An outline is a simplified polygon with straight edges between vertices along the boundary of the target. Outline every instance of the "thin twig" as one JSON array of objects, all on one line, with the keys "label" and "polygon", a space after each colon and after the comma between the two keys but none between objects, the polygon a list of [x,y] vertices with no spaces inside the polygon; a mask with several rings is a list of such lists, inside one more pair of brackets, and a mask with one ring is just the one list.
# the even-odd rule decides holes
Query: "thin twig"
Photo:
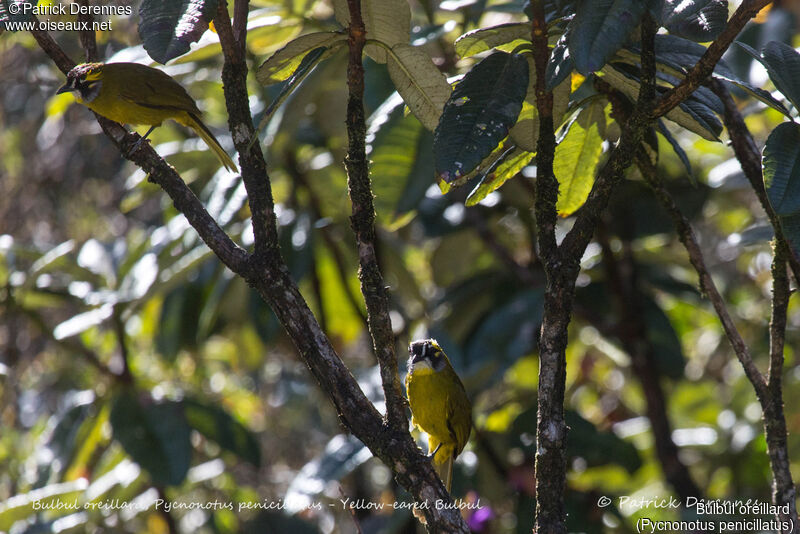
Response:
[{"label": "thin twig", "polygon": [[348,96],[346,124],[348,139],[348,150],[345,160],[348,178],[348,189],[352,206],[351,225],[356,237],[360,267],[359,278],[367,312],[367,319],[375,353],[380,369],[387,409],[387,419],[391,429],[407,428],[406,411],[406,401],[400,384],[394,338],[389,311],[389,302],[386,285],[379,267],[376,248],[375,213],[366,150],[366,127],[363,97],[364,93],[364,70],[362,62],[363,49],[366,41],[366,32],[361,13],[360,0],[347,0],[350,17],[349,36],[349,49],[347,74]]},{"label": "thin twig", "polygon": [[[76,18],[79,23],[85,23],[88,25],[88,29],[81,28],[79,35],[82,47],[84,48],[86,61],[89,62],[94,62],[99,60],[95,32],[91,28],[94,21],[93,15],[87,11],[88,12],[81,11]],[[83,7],[88,7],[89,3],[88,0],[79,0],[79,5]]]},{"label": "thin twig", "polygon": [[665,477],[682,500],[692,497],[698,498],[702,496],[687,467],[680,458],[678,448],[672,438],[672,426],[668,417],[666,397],[661,384],[662,373],[658,367],[652,343],[648,339],[648,327],[644,320],[643,296],[638,283],[637,266],[630,241],[623,241],[623,256],[618,259],[612,250],[604,225],[600,225],[596,234],[602,250],[603,263],[610,292],[615,303],[617,322],[614,328],[625,350],[631,357],[633,372],[640,381],[646,404],[646,413],[651,425],[656,453]]},{"label": "thin twig", "polygon": [[680,240],[686,249],[690,260],[699,277],[701,288],[711,302],[721,322],[727,337],[748,378],[752,384],[760,400],[767,397],[767,383],[755,364],[748,348],[729,314],[727,307],[714,282],[709,271],[706,266],[703,254],[690,223],[678,207],[670,194],[663,185],[658,177],[656,168],[642,149],[637,154],[637,164],[644,178],[653,191],[657,199],[670,215],[676,228]]},{"label": "thin twig", "polygon": [[[723,121],[727,130],[734,153],[745,175],[752,187],[774,230],[776,238],[781,242],[788,243],[779,219],[768,199],[763,180],[761,153],[729,91],[720,81],[712,79],[708,84],[709,88],[723,101],[724,109]],[[796,281],[800,284],[800,259],[788,246],[788,258],[789,264]]]},{"label": "thin twig", "polygon": [[789,504],[788,513],[778,512],[777,519],[791,522],[792,527],[784,532],[795,534],[800,531],[796,506],[796,491],[792,478],[789,459],[786,422],[783,406],[782,383],[782,375],[784,367],[784,351],[787,317],[787,311],[790,295],[790,288],[786,268],[786,263],[788,256],[788,247],[785,243],[775,240],[772,268],[773,284],[772,315],[770,326],[770,360],[767,386],[769,394],[762,402],[762,408],[767,447],[773,474],[773,503],[780,506]]},{"label": "thin twig", "polygon": [[709,46],[703,55],[679,84],[665,94],[656,105],[652,111],[652,117],[657,118],[667,113],[687,98],[711,75],[722,56],[738,35],[746,23],[758,13],[771,0],[744,0],[730,18],[725,28]]}]

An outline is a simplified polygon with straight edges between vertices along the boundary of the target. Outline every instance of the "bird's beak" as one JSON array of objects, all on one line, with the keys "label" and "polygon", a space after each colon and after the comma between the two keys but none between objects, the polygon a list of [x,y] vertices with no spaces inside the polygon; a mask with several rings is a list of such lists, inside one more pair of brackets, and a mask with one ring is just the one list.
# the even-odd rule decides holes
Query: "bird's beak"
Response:
[{"label": "bird's beak", "polygon": [[56,92],[56,94],[60,94],[62,93],[69,92],[73,89],[67,84],[65,84],[65,85],[59,88]]}]

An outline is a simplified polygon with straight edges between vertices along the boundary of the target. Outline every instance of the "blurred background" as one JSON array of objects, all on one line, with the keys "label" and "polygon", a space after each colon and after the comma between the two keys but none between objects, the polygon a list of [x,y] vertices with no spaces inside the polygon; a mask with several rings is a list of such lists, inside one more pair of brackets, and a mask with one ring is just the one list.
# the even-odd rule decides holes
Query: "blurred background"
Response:
[{"label": "blurred background", "polygon": [[[0,37],[0,427],[0,532],[407,533],[422,531],[408,510],[348,510],[341,499],[407,504],[410,498],[392,479],[390,471],[339,425],[332,404],[323,396],[267,305],[214,257],[158,188],[119,154],[87,109],[55,91],[65,79],[27,33],[1,32]],[[567,415],[569,427],[568,524],[572,532],[631,532],[638,516],[678,520],[677,510],[618,506],[617,496],[640,498],[697,497],[770,501],[770,473],[758,403],[672,229],[672,224],[634,171],[619,189],[583,260],[567,358]],[[535,255],[530,166],[476,206],[464,207],[470,184],[443,196],[433,181],[432,136],[398,101],[385,67],[366,58],[366,96],[381,267],[388,285],[402,373],[410,339],[436,337],[463,379],[474,408],[475,430],[456,467],[452,494],[481,508],[463,511],[475,533],[523,533],[532,529],[537,375],[536,337],[541,317],[543,276]],[[335,55],[316,68],[260,131],[275,197],[284,257],[309,304],[342,358],[377,405],[383,400],[359,291],[343,161],[345,150],[346,54]],[[760,368],[766,368],[770,309],[771,229],[730,148],[679,129],[672,132],[689,155],[697,185],[662,138],[659,171],[694,223],[713,274]],[[245,247],[253,243],[242,180],[222,170],[204,143],[173,122],[150,135],[151,144],[179,173],[233,238]],[[412,1],[412,43],[423,48],[449,77],[464,72],[475,60],[458,60],[452,42],[468,30],[525,19],[519,0]],[[329,2],[314,0],[252,0],[247,54],[253,68],[296,35],[337,28]],[[220,48],[212,33],[163,69],[188,89],[223,146],[233,154],[222,93]],[[790,300],[784,394],[795,480],[800,474],[800,361],[800,304]],[[774,2],[739,38],[757,49],[771,39],[799,45],[796,31],[800,2]],[[116,61],[145,61],[134,17],[111,19],[113,31],[96,34],[102,59]],[[782,117],[739,93],[736,98],[759,144]],[[725,59],[738,76],[772,90],[763,69],[736,47]],[[251,105],[257,123],[282,86],[261,87],[251,75]],[[189,503],[234,503],[230,509],[155,508],[156,499]],[[83,57],[76,33],[52,34],[75,61]],[[36,504],[77,500],[81,510],[36,510]],[[633,318],[622,295],[633,291],[642,312]],[[135,394],[120,386],[128,372],[137,388]],[[189,436],[190,448],[175,446],[177,434]],[[650,348],[644,360],[634,353],[642,343]],[[604,495],[615,499],[603,509],[596,502]]]}]

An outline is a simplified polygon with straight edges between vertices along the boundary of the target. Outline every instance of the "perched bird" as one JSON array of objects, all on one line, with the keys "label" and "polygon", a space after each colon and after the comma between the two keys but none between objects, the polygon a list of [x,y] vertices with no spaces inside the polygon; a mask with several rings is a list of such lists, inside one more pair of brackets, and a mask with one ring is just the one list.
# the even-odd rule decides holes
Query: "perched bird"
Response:
[{"label": "perched bird", "polygon": [[433,465],[449,492],[451,488],[453,462],[465,447],[471,431],[471,405],[462,383],[439,344],[433,339],[413,341],[409,347],[410,355],[406,380],[407,395],[412,414],[412,424],[422,431],[428,434],[429,453],[432,457]]},{"label": "perched bird", "polygon": [[67,75],[67,83],[56,93],[73,92],[78,102],[100,115],[117,122],[134,125],[151,125],[143,140],[166,119],[171,119],[194,130],[214,152],[224,167],[234,172],[239,172],[235,164],[200,118],[201,113],[193,99],[177,81],[158,69],[135,63],[85,63],[75,66]]}]

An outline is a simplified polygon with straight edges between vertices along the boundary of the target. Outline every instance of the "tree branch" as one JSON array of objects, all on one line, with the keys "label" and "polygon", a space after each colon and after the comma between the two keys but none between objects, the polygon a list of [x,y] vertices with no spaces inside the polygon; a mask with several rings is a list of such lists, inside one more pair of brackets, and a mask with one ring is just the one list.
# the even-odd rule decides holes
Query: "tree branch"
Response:
[{"label": "tree branch", "polygon": [[558,197],[558,183],[555,177],[553,168],[556,143],[554,134],[553,111],[553,93],[546,90],[546,72],[551,52],[548,43],[545,9],[542,0],[532,0],[530,5],[533,10],[531,33],[536,78],[535,83],[536,105],[539,121],[539,130],[537,139],[535,197],[535,216],[539,248],[538,255],[543,262],[546,272],[557,269],[559,254],[555,234],[557,216],[556,205]]},{"label": "tree branch", "polygon": [[[85,57],[87,62],[95,62],[99,60],[95,32],[90,29],[81,29],[79,33],[81,44],[85,52]],[[90,28],[95,18],[91,13],[80,12],[77,16],[77,22],[86,22]],[[84,7],[88,7],[89,3],[88,0],[79,0],[78,4]]]},{"label": "tree branch", "polygon": [[786,261],[788,257],[788,246],[783,242],[775,240],[772,268],[773,284],[772,315],[770,326],[770,360],[767,385],[769,396],[762,404],[765,433],[773,476],[773,503],[777,505],[789,504],[789,514],[777,513],[777,519],[791,521],[793,526],[788,532],[795,533],[800,532],[796,504],[796,490],[793,483],[790,467],[787,439],[787,431],[783,407],[782,384],[782,375],[784,363],[784,348],[790,287],[786,269]]},{"label": "tree branch", "polygon": [[[386,427],[379,413],[366,397],[354,378],[336,353],[305,302],[278,252],[276,224],[271,206],[271,194],[255,201],[264,211],[256,215],[263,223],[261,236],[267,249],[275,243],[274,254],[269,254],[262,248],[263,257],[250,256],[227,236],[176,172],[147,143],[133,151],[140,137],[127,131],[118,124],[98,116],[98,122],[123,155],[149,174],[149,180],[162,187],[208,246],[230,270],[244,278],[270,305],[322,389],[334,404],[343,424],[392,470],[397,481],[413,495],[417,502],[427,502],[429,507],[426,511],[429,528],[436,532],[469,533],[468,529],[458,510],[435,507],[433,503],[439,500],[447,502],[449,495],[433,469],[429,459],[420,450],[405,427],[399,430]],[[226,100],[233,115],[229,120],[237,146],[249,144],[253,124],[246,103],[246,92],[239,92],[244,86],[236,80],[244,80],[231,75],[230,80],[238,83],[226,88]],[[65,74],[75,65],[46,32],[38,31],[38,27],[32,32],[38,43]],[[256,171],[263,160],[258,144],[249,152],[239,154],[245,177],[261,177],[263,184],[252,184],[269,193],[269,184],[265,166],[261,175]],[[221,41],[231,42],[230,22],[226,11],[218,16]],[[228,48],[227,56],[232,62],[241,61],[243,70],[232,73],[246,76],[245,62]]]},{"label": "tree branch", "polygon": [[573,269],[577,269],[577,265],[592,237],[615,186],[621,179],[625,171],[631,164],[645,131],[651,125],[650,112],[656,94],[654,37],[656,29],[655,23],[647,15],[642,24],[642,47],[641,54],[642,76],[640,89],[636,105],[624,123],[619,143],[611,152],[608,159],[600,171],[585,204],[578,213],[574,225],[561,243],[562,256]]},{"label": "tree branch", "polygon": [[726,26],[720,34],[709,46],[703,55],[678,85],[664,94],[652,111],[652,118],[657,118],[667,113],[687,98],[711,75],[716,65],[747,22],[757,14],[771,0],[744,0],[730,18]]},{"label": "tree branch", "polygon": [[239,153],[239,162],[251,212],[255,243],[254,248],[253,267],[258,269],[261,262],[278,258],[280,253],[273,198],[265,160],[259,143],[249,143],[255,134],[249,103],[246,83],[248,70],[245,60],[246,32],[238,43],[235,39],[225,1],[220,1],[214,22],[220,41],[224,58],[222,77],[226,105],[228,112],[228,123],[235,147]]},{"label": "tree branch", "polygon": [[349,59],[347,71],[348,98],[346,123],[349,144],[345,164],[347,170],[349,195],[352,205],[351,225],[356,237],[360,267],[359,278],[367,312],[367,318],[375,354],[379,364],[387,409],[387,418],[390,428],[396,429],[407,428],[406,401],[400,384],[394,338],[391,323],[387,290],[378,262],[376,251],[375,213],[365,144],[366,128],[363,98],[364,90],[364,73],[362,58],[366,37],[366,32],[362,18],[360,0],[347,0],[350,15],[349,38]]}]

